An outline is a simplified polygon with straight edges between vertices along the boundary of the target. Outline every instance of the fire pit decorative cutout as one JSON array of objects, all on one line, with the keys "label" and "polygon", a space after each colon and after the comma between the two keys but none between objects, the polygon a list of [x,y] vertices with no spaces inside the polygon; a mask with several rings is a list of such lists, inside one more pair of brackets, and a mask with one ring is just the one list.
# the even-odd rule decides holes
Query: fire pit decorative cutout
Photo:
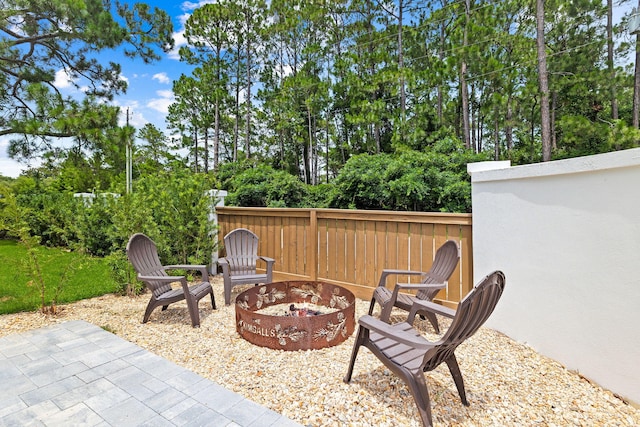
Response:
[{"label": "fire pit decorative cutout", "polygon": [[239,334],[248,341],[256,345],[274,349],[291,350],[302,350],[326,348],[340,344],[353,333],[355,325],[355,297],[352,292],[340,286],[314,281],[288,281],[284,282],[276,282],[250,288],[236,297],[236,327]]}]

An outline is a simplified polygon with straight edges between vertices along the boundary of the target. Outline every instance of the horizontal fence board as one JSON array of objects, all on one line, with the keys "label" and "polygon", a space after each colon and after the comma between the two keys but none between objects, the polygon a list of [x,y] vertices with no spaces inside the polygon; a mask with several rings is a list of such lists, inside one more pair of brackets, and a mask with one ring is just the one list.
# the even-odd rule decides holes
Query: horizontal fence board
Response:
[{"label": "horizontal fence board", "polygon": [[[225,256],[222,237],[234,228],[245,227],[256,233],[260,239],[259,255],[275,258],[274,280],[319,280],[347,287],[359,298],[369,299],[383,269],[407,269],[427,271],[431,265],[436,249],[449,239],[455,240],[460,246],[461,259],[446,288],[438,293],[435,300],[449,306],[455,306],[473,287],[472,254],[472,214],[376,211],[325,209],[216,207],[219,227],[219,256]],[[387,286],[392,287],[395,282],[417,283],[417,276],[404,276],[388,278]]]}]

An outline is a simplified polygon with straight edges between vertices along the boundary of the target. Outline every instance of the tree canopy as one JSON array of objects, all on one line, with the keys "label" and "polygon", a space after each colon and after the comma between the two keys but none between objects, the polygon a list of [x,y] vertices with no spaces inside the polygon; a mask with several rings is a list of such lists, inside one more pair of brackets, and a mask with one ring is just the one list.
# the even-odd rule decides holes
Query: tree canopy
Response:
[{"label": "tree canopy", "polygon": [[[224,0],[198,8],[186,23],[187,44],[180,51],[183,60],[198,66],[186,96],[178,98],[174,108],[189,111],[182,123],[199,123],[199,127],[182,126],[195,149],[199,141],[212,141],[211,147],[201,151],[191,168],[201,170],[212,150],[215,154],[214,169],[222,162],[252,156],[299,177],[304,183],[315,184],[333,179],[352,156],[363,154],[393,153],[406,148],[427,152],[438,139],[452,135],[476,153],[487,152],[495,159],[508,158],[518,164],[637,146],[640,136],[633,124],[632,98],[633,76],[627,64],[635,45],[625,26],[627,17],[615,26],[606,17],[626,4],[588,0],[567,4],[562,2],[480,1],[451,2],[446,0],[419,2],[400,0],[386,3],[356,0],[345,2],[303,2],[295,0],[275,0],[259,7],[260,26],[249,23],[245,11],[256,9],[257,1],[236,2]],[[587,125],[591,141],[577,142],[569,124],[578,124],[582,133]],[[192,100],[204,93],[211,98],[199,108]],[[537,66],[543,58],[546,65],[541,72]],[[616,145],[610,142],[624,134]],[[210,70],[205,80],[202,70]]]},{"label": "tree canopy", "polygon": [[[13,135],[9,152],[15,157],[28,157],[51,149],[51,138],[71,137],[97,147],[100,131],[117,125],[117,111],[101,102],[126,91],[127,85],[121,77],[121,65],[117,62],[102,63],[95,57],[98,51],[113,50],[126,57],[137,58],[150,62],[159,59],[159,50],[173,48],[172,23],[166,12],[143,3],[131,4],[98,0],[1,0],[0,19],[0,113],[0,135]],[[57,76],[61,76],[83,91],[84,100],[63,96],[54,83]]]},{"label": "tree canopy", "polygon": [[[174,100],[167,117],[168,136],[151,124],[140,130],[134,149],[134,180],[159,172],[203,173],[218,179],[222,189],[230,191],[228,202],[265,206],[312,206],[412,210],[471,210],[466,162],[506,159],[521,164],[604,152],[638,146],[640,138],[636,97],[640,99],[640,68],[631,64],[639,38],[626,32],[627,15],[614,26],[611,17],[620,14],[628,1],[518,1],[444,0],[379,2],[364,0],[314,2],[297,0],[221,0],[197,7],[185,23],[185,44],[179,50],[181,60],[193,68],[173,81]],[[0,43],[0,104],[0,134],[21,135],[10,145],[10,154],[16,158],[39,154],[46,166],[29,174],[64,192],[121,187],[123,177],[124,143],[132,138],[134,128],[117,128],[117,110],[101,101],[125,90],[118,63],[100,63],[91,52],[107,49],[150,61],[171,44],[171,23],[166,13],[143,4],[128,5],[90,0],[0,0],[3,5],[3,37]],[[78,86],[88,87],[82,100],[63,98],[54,85],[56,74],[65,73]],[[71,136],[75,144],[63,151],[46,144],[47,138]]]}]

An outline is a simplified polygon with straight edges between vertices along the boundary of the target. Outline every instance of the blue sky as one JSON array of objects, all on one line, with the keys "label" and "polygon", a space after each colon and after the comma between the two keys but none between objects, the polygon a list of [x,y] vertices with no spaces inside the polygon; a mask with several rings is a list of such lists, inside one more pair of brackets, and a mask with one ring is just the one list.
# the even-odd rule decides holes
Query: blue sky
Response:
[{"label": "blue sky", "polygon": [[[130,124],[139,129],[147,123],[151,123],[164,130],[166,126],[165,119],[169,106],[173,101],[172,82],[179,78],[181,74],[190,74],[192,67],[179,61],[177,50],[184,42],[183,32],[186,19],[200,3],[188,2],[178,3],[166,0],[150,0],[149,4],[163,9],[172,17],[174,26],[174,38],[176,45],[175,50],[167,54],[162,53],[162,59],[152,64],[145,64],[141,61],[132,60],[123,56],[120,60],[114,57],[114,52],[106,52],[98,56],[110,61],[115,61],[121,64],[122,76],[128,83],[127,93],[114,99],[113,104],[119,106],[121,110],[121,124],[125,123],[125,113],[128,107],[130,114]],[[8,158],[7,149],[10,136],[0,137],[0,174],[16,178],[26,166]],[[57,75],[56,85],[62,93],[72,95],[80,92],[69,83],[64,72],[60,70]]]}]

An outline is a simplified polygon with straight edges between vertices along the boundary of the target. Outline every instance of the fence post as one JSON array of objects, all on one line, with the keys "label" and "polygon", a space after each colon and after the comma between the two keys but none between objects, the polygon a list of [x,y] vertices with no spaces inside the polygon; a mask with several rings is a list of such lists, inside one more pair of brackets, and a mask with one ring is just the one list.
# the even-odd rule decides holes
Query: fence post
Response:
[{"label": "fence post", "polygon": [[[210,198],[210,202],[209,221],[213,224],[215,236],[213,234],[211,237],[217,240],[218,226],[218,219],[215,207],[224,207],[224,198],[228,195],[227,191],[213,189],[206,192]],[[217,272],[218,250],[217,244],[215,244],[211,256],[210,273],[215,275]]]},{"label": "fence post", "polygon": [[309,275],[312,281],[316,281],[318,278],[318,234],[317,211],[316,209],[310,209],[310,220],[307,239],[309,243],[308,248],[308,253],[307,257],[309,264]]}]

